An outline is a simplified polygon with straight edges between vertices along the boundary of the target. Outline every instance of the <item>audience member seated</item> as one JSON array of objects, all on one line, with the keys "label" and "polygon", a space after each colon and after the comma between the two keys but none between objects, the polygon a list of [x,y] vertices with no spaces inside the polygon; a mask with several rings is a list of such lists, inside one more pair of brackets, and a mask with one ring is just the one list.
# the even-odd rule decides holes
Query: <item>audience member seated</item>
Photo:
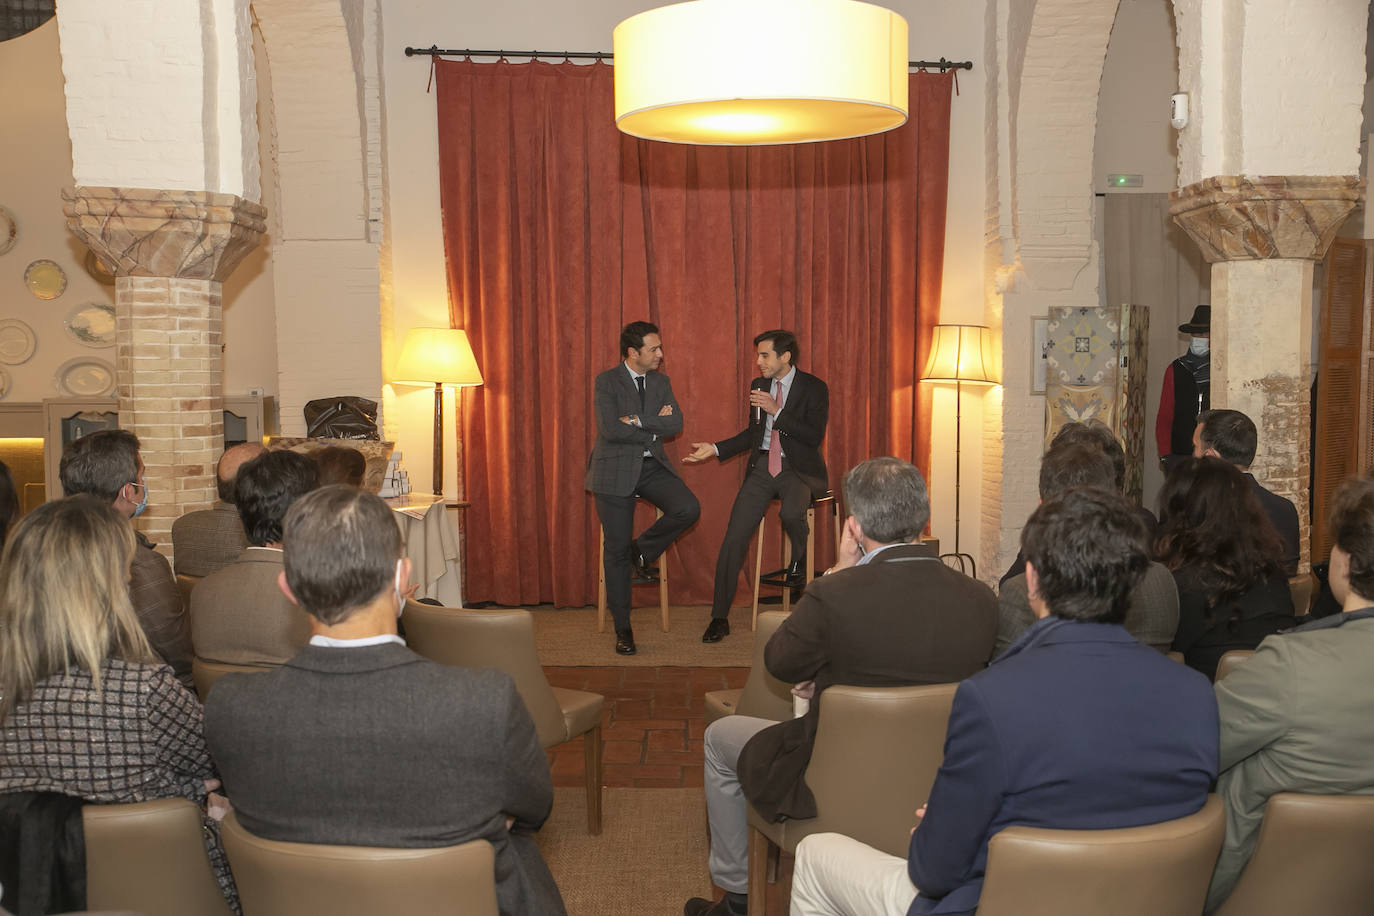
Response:
[{"label": "audience member seated", "polygon": [[560,894],[532,836],[551,812],[553,793],[548,763],[531,718],[508,674],[438,665],[411,652],[396,634],[402,587],[411,572],[391,510],[377,496],[337,484],[311,492],[293,504],[284,521],[284,593],[309,614],[313,636],[297,657],[268,673],[224,675],[208,697],[205,734],[241,826],[262,838],[289,842],[412,848],[446,846],[481,838],[494,844],[498,905],[505,916],[564,913]]},{"label": "audience member seated", "polygon": [[1103,829],[1139,826],[1185,817],[1201,809],[1217,772],[1217,710],[1206,678],[1142,645],[1120,626],[1131,592],[1149,564],[1142,524],[1119,495],[1083,487],[1044,502],[1021,533],[1031,597],[1038,619],[1002,657],[960,684],[954,697],[942,762],[927,804],[918,811],[907,862],[835,833],[803,838],[797,853],[791,912],[794,916],[817,914],[974,914],[979,902],[991,836],[1006,827],[1020,825],[1053,829]]},{"label": "audience member seated", "polygon": [[0,547],[4,544],[10,527],[18,520],[21,510],[19,495],[15,486],[12,475],[8,467],[4,462],[0,460]]},{"label": "audience member seated", "polygon": [[[65,495],[89,494],[113,506],[114,510],[128,519],[137,518],[147,507],[148,491],[144,481],[144,464],[139,453],[140,445],[136,436],[125,430],[100,430],[74,440],[64,448],[59,465],[60,481]],[[130,599],[148,641],[160,657],[169,664],[183,685],[193,688],[191,671],[192,651],[189,620],[182,597],[167,559],[154,549],[155,545],[140,532],[134,530],[137,543],[129,578]]]},{"label": "audience member seated", "polygon": [[291,504],[317,486],[317,467],[309,457],[289,450],[265,452],[238,470],[235,497],[237,511],[250,544],[236,562],[199,582],[191,597],[192,638],[197,658],[231,664],[279,665],[296,655],[310,638],[309,617],[283,594],[277,582],[283,570],[281,541],[283,520]]},{"label": "audience member seated", "polygon": [[311,452],[310,456],[315,462],[318,468],[321,486],[343,484],[355,487],[362,487],[366,469],[366,460],[362,453],[356,449],[340,446],[328,446]]},{"label": "audience member seated", "polygon": [[171,533],[174,556],[174,571],[180,575],[205,577],[229,565],[237,560],[248,542],[234,506],[235,476],[243,464],[261,455],[265,450],[261,444],[249,442],[232,446],[225,451],[217,463],[216,472],[219,504],[210,509],[188,512],[173,522]]},{"label": "audience member seated", "polygon": [[1248,416],[1236,410],[1218,409],[1205,411],[1199,415],[1193,438],[1195,458],[1217,457],[1235,466],[1241,471],[1283,543],[1282,565],[1286,576],[1296,575],[1299,561],[1299,526],[1296,508],[1291,501],[1272,492],[1259,483],[1249,471],[1257,450],[1257,431],[1254,423]]},{"label": "audience member seated", "polygon": [[[1113,485],[1106,487],[1124,495],[1126,463],[1125,451],[1108,425],[1094,417],[1085,421],[1067,423],[1057,431],[1045,453],[1074,444],[1082,444],[1099,448],[1111,462],[1113,473]],[[1157,520],[1153,513],[1145,507],[1135,506],[1133,510],[1146,527],[1148,543],[1152,543],[1156,534]],[[999,590],[1008,580],[1024,572],[1024,556],[1019,550],[1016,558],[999,581]],[[1042,492],[1041,499],[1047,498]]]},{"label": "audience member seated", "polygon": [[889,457],[867,460],[849,471],[843,482],[844,503],[849,511],[836,565],[811,583],[789,617],[767,643],[764,657],[767,670],[775,677],[796,684],[792,693],[811,701],[806,715],[781,723],[733,714],[713,723],[705,733],[705,789],[711,838],[709,867],[713,882],[728,893],[719,903],[695,897],[684,906],[685,916],[723,916],[747,913],[747,804],[769,819],[816,817],[815,801],[803,778],[811,753],[825,689],[831,685],[888,686],[955,682],[983,668],[991,653],[996,630],[996,600],[986,586],[945,565],[918,539],[929,518],[928,493],[919,471],[908,462]]},{"label": "audience member seated", "polygon": [[[17,524],[0,560],[0,793],[54,792],[98,803],[129,803],[182,796],[201,804],[218,784],[203,736],[201,706],[151,648],[131,605],[126,579],[137,548],[133,530],[121,512],[106,500],[83,494],[43,504]],[[222,890],[237,913],[237,898],[213,821],[208,821],[204,838]]]},{"label": "audience member seated", "polygon": [[1220,714],[1220,760],[1222,771],[1217,787],[1227,811],[1227,833],[1208,896],[1208,913],[1221,905],[1235,885],[1251,855],[1269,796],[1282,792],[1321,794],[1374,794],[1374,694],[1367,687],[1374,651],[1374,490],[1374,478],[1366,476],[1347,481],[1335,494],[1331,514],[1330,581],[1343,612],[1264,639],[1255,654],[1214,686]]},{"label": "audience member seated", "polygon": [[1172,648],[1184,654],[1188,665],[1213,678],[1220,655],[1235,649],[1253,650],[1264,637],[1295,624],[1291,594],[1282,566],[1282,543],[1240,470],[1218,457],[1196,458],[1181,458],[1167,478],[1160,495],[1160,529],[1156,547],[1157,556],[1173,573],[1179,594],[1179,621]]},{"label": "audience member seated", "polygon": [[[1160,563],[1152,562],[1132,592],[1123,625],[1137,639],[1161,652],[1168,652],[1174,637],[1179,615],[1178,593],[1171,573]],[[1091,486],[1108,491],[1116,491],[1115,476],[1108,458],[1097,453],[1097,444],[1067,442],[1052,446],[1042,460],[1039,478],[1039,491],[1042,502],[1058,496],[1074,487]],[[1028,594],[1026,578],[1023,572],[1004,581],[999,590],[999,624],[995,652],[999,654],[1007,649],[1036,619]],[[1080,428],[1088,428],[1081,424],[1072,424]]]}]

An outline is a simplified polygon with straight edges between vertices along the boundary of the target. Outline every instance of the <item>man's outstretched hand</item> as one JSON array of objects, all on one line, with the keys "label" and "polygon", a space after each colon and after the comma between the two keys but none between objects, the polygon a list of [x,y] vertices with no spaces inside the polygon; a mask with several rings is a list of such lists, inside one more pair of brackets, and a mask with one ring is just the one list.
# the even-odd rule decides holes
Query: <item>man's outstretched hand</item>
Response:
[{"label": "man's outstretched hand", "polygon": [[711,458],[715,457],[716,453],[713,444],[708,442],[693,442],[694,451],[681,460],[685,463],[700,463],[706,461]]}]

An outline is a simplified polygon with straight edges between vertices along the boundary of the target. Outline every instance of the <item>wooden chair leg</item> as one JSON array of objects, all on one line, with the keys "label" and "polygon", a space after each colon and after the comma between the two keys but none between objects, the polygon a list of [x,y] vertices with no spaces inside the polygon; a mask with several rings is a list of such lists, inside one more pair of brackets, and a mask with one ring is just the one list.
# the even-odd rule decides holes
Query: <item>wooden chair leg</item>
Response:
[{"label": "wooden chair leg", "polygon": [[588,835],[600,835],[602,831],[602,728],[600,723],[584,734],[584,777],[586,788]]},{"label": "wooden chair leg", "polygon": [[772,844],[761,832],[751,826],[749,830],[748,861],[748,891],[750,912],[765,913],[768,883],[767,879],[768,861]]},{"label": "wooden chair leg", "polygon": [[756,630],[759,603],[760,585],[760,580],[762,569],[762,558],[765,520],[761,519],[756,536],[755,565],[753,579],[753,596],[751,630]]},{"label": "wooden chair leg", "polygon": [[766,877],[768,884],[777,884],[780,865],[781,848],[770,842],[768,846],[767,868]]},{"label": "wooden chair leg", "polygon": [[815,510],[814,505],[808,508],[807,515],[808,530],[807,541],[806,574],[806,582],[810,582],[814,578],[815,562]]},{"label": "wooden chair leg", "polygon": [[668,561],[666,550],[659,559],[659,585],[662,631],[666,633],[670,630],[668,589]]},{"label": "wooden chair leg", "polygon": [[[791,560],[791,545],[790,538],[784,528],[781,532],[782,548],[782,568],[784,571],[789,568]],[[785,586],[782,589],[782,609],[784,613],[790,612],[791,594],[791,589]]]},{"label": "wooden chair leg", "polygon": [[605,551],[604,538],[604,530],[599,529],[601,534],[601,543],[598,564],[598,598],[597,633],[605,632],[605,621],[607,606],[607,599],[604,560]]}]

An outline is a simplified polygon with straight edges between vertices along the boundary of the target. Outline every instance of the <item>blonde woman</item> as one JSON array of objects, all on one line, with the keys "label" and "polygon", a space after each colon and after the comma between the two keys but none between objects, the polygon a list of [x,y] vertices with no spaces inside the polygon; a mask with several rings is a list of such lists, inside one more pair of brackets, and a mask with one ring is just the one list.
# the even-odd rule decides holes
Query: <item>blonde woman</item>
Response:
[{"label": "blonde woman", "polygon": [[[130,603],[127,584],[136,541],[131,525],[107,502],[81,495],[45,504],[28,514],[12,529],[0,557],[0,792],[55,792],[99,803],[126,803],[181,796],[201,804],[218,784],[203,736],[201,705],[150,647]],[[214,828],[206,832],[207,849],[226,899],[238,913],[237,895]]]}]

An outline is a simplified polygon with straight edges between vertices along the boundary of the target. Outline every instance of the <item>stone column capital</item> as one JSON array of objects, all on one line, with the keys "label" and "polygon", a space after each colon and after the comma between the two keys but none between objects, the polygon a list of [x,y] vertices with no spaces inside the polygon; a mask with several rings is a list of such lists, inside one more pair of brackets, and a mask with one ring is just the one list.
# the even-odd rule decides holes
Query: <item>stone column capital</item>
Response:
[{"label": "stone column capital", "polygon": [[183,191],[85,186],[62,190],[68,228],[118,276],[177,278],[223,281],[259,242],[266,228],[266,210],[262,205],[231,194],[202,191]]},{"label": "stone column capital", "polygon": [[1273,259],[1296,259],[1317,260],[1323,258],[1341,225],[1364,196],[1365,180],[1357,176],[1214,176],[1173,191],[1170,195],[1170,214],[1199,247],[1208,262]]}]

